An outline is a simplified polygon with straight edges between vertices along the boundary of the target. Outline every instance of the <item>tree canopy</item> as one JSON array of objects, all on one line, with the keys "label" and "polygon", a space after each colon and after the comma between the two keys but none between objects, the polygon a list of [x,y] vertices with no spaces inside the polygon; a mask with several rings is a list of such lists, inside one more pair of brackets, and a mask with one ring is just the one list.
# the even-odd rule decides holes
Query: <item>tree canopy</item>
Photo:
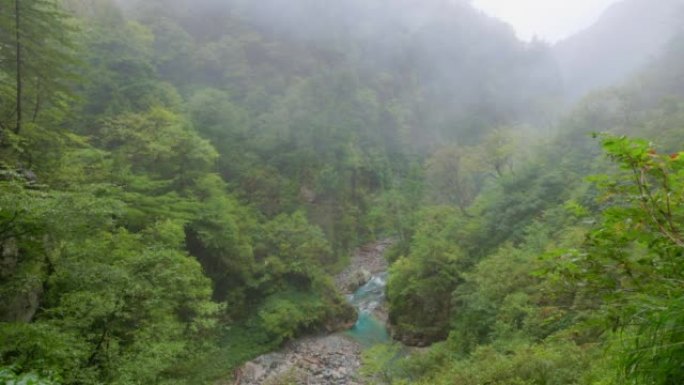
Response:
[{"label": "tree canopy", "polygon": [[236,367],[299,336],[334,330],[355,320],[356,311],[336,288],[332,277],[346,267],[352,250],[370,241],[389,238],[388,323],[393,338],[405,344],[431,347],[408,355],[399,345],[377,347],[365,353],[363,374],[371,384],[683,384],[683,352],[684,144],[684,38],[678,34],[641,74],[625,84],[589,94],[568,110],[562,102],[566,94],[552,49],[543,42],[520,42],[509,26],[478,11],[465,1],[349,0],[331,2],[215,0],[0,0],[0,382],[24,384],[208,384],[229,378]]}]

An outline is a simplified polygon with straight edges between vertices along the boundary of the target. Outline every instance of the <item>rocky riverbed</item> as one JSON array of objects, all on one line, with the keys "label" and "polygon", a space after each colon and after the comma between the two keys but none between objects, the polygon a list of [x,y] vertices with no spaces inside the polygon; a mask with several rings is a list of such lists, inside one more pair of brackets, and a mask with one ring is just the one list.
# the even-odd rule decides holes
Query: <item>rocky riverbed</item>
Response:
[{"label": "rocky riverbed", "polygon": [[386,249],[392,245],[392,240],[387,239],[369,244],[358,249],[354,254],[348,267],[338,274],[335,281],[338,288],[343,294],[351,294],[370,280],[373,275],[387,270],[388,266],[387,262],[384,256]]},{"label": "rocky riverbed", "polygon": [[235,384],[246,385],[275,385],[295,383],[305,385],[359,385],[363,383],[357,378],[358,369],[361,365],[360,358],[361,346],[350,338],[339,334],[334,335],[304,338],[289,343],[279,352],[272,353],[261,356],[247,363],[240,369]]},{"label": "rocky riverbed", "polygon": [[[362,345],[346,333],[335,333],[337,334],[306,337],[288,343],[279,351],[261,356],[245,364],[236,372],[235,385],[274,385],[287,384],[316,385],[362,385],[363,381],[359,378],[358,371],[361,365]],[[349,266],[336,277],[336,285],[343,294],[350,295],[370,281],[372,277],[387,270],[387,263],[383,255],[387,248],[392,244],[391,240],[383,240],[359,248],[354,254]],[[387,320],[382,305],[374,311],[374,316],[382,322]]]}]

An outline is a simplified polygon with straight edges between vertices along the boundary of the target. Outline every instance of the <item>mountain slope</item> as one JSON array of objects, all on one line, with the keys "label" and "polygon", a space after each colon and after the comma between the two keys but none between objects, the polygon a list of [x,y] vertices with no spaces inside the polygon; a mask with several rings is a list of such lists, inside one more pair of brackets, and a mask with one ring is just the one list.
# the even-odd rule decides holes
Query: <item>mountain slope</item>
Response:
[{"label": "mountain slope", "polygon": [[610,7],[595,25],[559,43],[552,49],[560,67],[568,99],[575,99],[594,89],[615,84],[642,67],[659,54],[665,45],[675,34],[682,24],[684,13],[684,0],[660,0],[655,2],[647,0],[625,0]]}]

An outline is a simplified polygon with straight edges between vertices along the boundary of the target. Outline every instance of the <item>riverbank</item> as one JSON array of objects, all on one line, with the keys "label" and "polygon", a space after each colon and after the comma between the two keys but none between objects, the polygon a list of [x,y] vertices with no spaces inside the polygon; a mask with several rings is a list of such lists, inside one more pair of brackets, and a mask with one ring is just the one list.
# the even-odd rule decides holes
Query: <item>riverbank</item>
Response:
[{"label": "riverbank", "polygon": [[[289,342],[279,351],[263,355],[243,365],[236,373],[233,382],[226,382],[221,385],[273,385],[288,384],[325,385],[362,385],[363,381],[358,377],[358,371],[361,365],[361,353],[364,347],[348,333],[343,332],[330,335],[311,336],[302,338]],[[383,274],[389,268],[383,254],[392,245],[392,240],[382,240],[363,246],[355,251],[348,267],[335,277],[335,283],[340,292],[350,297],[357,290],[379,274]],[[373,309],[373,315],[381,324],[387,320],[385,308],[382,304]]]},{"label": "riverbank", "polygon": [[245,364],[236,375],[235,385],[276,385],[293,383],[312,385],[361,385],[362,383],[357,377],[357,372],[361,365],[360,355],[362,350],[361,345],[352,339],[342,334],[306,337],[288,343],[281,351],[267,354],[259,357]]},{"label": "riverbank", "polygon": [[340,292],[347,295],[351,294],[370,280],[372,275],[387,271],[389,265],[384,257],[385,251],[394,243],[391,239],[384,239],[358,248],[352,257],[349,265],[341,272],[336,277],[335,282],[337,287]]}]

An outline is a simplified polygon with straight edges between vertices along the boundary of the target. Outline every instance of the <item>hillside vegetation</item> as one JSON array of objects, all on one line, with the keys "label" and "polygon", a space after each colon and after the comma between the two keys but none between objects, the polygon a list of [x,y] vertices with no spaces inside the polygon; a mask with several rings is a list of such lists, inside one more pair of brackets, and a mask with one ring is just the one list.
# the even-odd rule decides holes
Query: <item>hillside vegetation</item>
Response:
[{"label": "hillside vegetation", "polygon": [[510,27],[477,11],[464,1],[350,0],[331,2],[264,0],[0,0],[0,382],[39,384],[204,384],[229,379],[240,364],[302,335],[335,331],[355,320],[355,311],[335,288],[331,277],[345,267],[352,249],[372,240],[393,238],[387,291],[391,336],[405,345],[432,347],[407,355],[402,344],[381,345],[366,352],[364,375],[371,384],[684,384],[684,153],[684,34],[671,39],[660,55],[627,83],[589,94],[569,111],[563,111],[563,77],[550,47],[540,42],[520,43]]}]

